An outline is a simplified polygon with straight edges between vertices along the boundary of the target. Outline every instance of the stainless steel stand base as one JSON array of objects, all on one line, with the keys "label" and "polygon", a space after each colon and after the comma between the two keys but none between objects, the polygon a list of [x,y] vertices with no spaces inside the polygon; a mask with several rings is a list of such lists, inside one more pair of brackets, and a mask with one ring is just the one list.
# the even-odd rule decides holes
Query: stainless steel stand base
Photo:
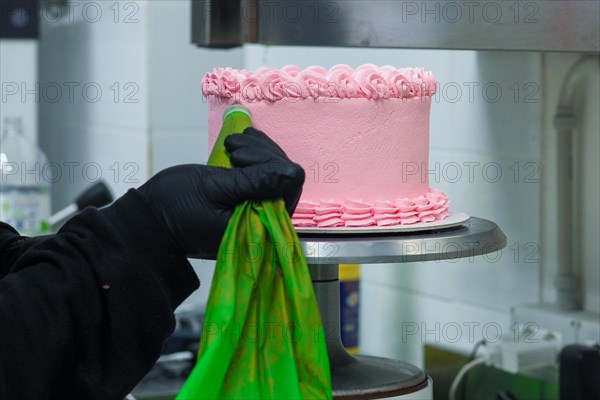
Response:
[{"label": "stainless steel stand base", "polygon": [[339,264],[322,264],[320,265],[309,265],[314,288],[325,333],[325,338],[330,361],[333,395],[337,399],[372,399],[399,396],[415,392],[427,386],[427,376],[418,368],[405,362],[377,357],[363,356],[352,356],[346,351],[341,342],[340,329],[340,289],[338,276]]},{"label": "stainless steel stand base", "polygon": [[339,366],[331,371],[333,395],[335,399],[375,399],[400,396],[418,391],[427,386],[428,382],[427,376],[418,368],[410,364],[400,361],[376,357],[358,355],[352,358],[352,362],[343,366]]}]

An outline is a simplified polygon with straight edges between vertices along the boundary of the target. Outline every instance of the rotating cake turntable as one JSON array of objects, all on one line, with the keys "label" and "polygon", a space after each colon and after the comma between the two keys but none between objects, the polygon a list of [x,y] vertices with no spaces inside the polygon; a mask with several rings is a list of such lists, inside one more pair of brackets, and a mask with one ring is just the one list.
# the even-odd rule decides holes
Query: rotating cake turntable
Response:
[{"label": "rotating cake turntable", "polygon": [[456,213],[450,212],[448,216],[442,220],[437,220],[430,222],[425,222],[403,225],[379,226],[355,227],[333,227],[329,228],[309,227],[295,227],[298,234],[320,234],[324,233],[329,234],[363,234],[396,233],[419,232],[438,230],[462,225],[469,221],[470,216],[461,212]]},{"label": "rotating cake turntable", "polygon": [[368,399],[398,397],[402,398],[432,399],[431,379],[417,367],[401,361],[363,355],[351,356],[342,346],[340,332],[340,290],[338,272],[340,263],[396,263],[464,258],[487,254],[501,249],[506,246],[506,237],[495,223],[481,218],[472,217],[465,222],[449,227],[440,227],[423,231],[366,233],[338,234],[334,232],[307,233],[297,229],[308,264],[325,332],[325,338],[330,359],[333,395],[337,399]]}]

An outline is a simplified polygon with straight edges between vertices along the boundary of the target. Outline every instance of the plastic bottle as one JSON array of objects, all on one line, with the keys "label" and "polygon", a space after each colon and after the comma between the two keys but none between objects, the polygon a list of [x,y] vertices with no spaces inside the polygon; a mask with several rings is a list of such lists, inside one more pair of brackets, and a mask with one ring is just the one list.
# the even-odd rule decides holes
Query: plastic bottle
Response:
[{"label": "plastic bottle", "polygon": [[50,180],[48,165],[45,154],[36,146],[28,140],[23,131],[23,124],[21,118],[5,118],[3,122],[2,135],[0,139],[0,220],[14,227],[21,235],[32,236],[49,233],[51,226],[46,222],[50,214]]}]

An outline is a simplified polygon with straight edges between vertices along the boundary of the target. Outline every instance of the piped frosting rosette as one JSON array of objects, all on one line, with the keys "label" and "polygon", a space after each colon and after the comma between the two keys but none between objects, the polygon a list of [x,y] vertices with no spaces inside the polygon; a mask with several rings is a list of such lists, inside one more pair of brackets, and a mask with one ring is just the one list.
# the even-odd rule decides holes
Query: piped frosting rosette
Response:
[{"label": "piped frosting rosette", "polygon": [[312,227],[323,228],[346,227],[364,227],[375,226],[384,227],[411,224],[441,220],[448,216],[450,201],[444,193],[435,189],[430,189],[427,193],[414,199],[400,198],[390,201],[376,201],[370,203],[359,200],[347,200],[341,203],[330,200],[322,200],[318,202],[300,201],[292,218],[293,225],[297,227]]},{"label": "piped frosting rosette", "polygon": [[436,80],[432,73],[421,68],[395,68],[388,65],[380,67],[373,64],[365,64],[355,69],[343,64],[332,66],[329,70],[319,66],[313,66],[303,69],[291,65],[278,69],[263,67],[255,71],[249,71],[230,68],[216,68],[205,75],[202,81],[203,95],[248,102],[266,101],[273,102],[285,99],[352,98],[383,99],[395,98],[404,99],[429,96],[433,96],[437,89]]}]

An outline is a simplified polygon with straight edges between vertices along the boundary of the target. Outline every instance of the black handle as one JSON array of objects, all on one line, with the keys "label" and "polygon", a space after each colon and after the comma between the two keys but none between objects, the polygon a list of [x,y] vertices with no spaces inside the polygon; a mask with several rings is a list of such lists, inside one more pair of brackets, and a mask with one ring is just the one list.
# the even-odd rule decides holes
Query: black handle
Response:
[{"label": "black handle", "polygon": [[110,204],[113,200],[112,194],[104,182],[100,181],[89,188],[79,195],[75,201],[75,203],[80,211],[87,207],[92,206],[98,208]]}]

